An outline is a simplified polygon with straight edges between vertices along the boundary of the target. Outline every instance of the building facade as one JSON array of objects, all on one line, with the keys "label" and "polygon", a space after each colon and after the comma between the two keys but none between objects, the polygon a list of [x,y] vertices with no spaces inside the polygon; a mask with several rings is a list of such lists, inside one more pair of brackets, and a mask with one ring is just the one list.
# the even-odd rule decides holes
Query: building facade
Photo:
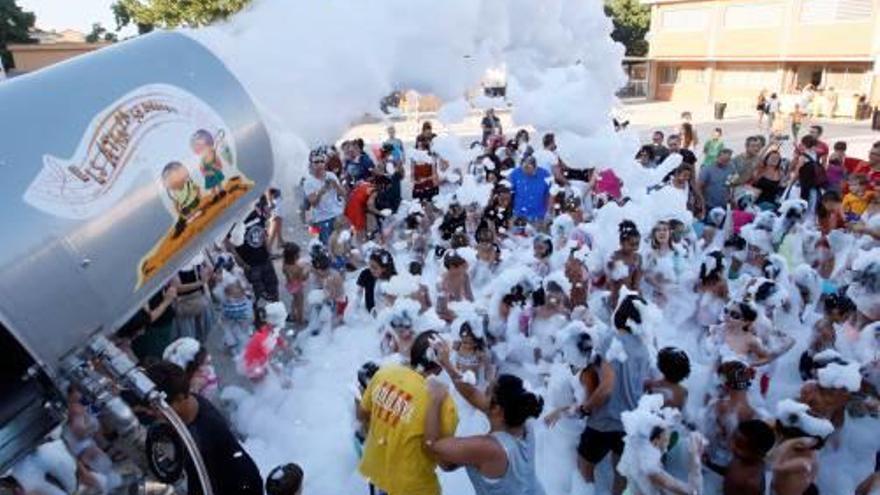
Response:
[{"label": "building facade", "polygon": [[650,87],[649,98],[697,103],[725,102],[734,107],[754,107],[758,94],[763,90],[791,99],[809,84],[818,89],[817,105],[828,107],[817,109],[820,114],[853,116],[860,98],[876,104],[880,98],[880,18],[878,14],[879,0],[643,0],[651,9],[651,26],[649,34]]},{"label": "building facade", "polygon": [[55,31],[45,31],[36,29],[31,31],[30,36],[36,43],[26,44],[9,44],[8,48],[12,55],[15,65],[13,74],[31,72],[76,56],[96,50],[110,44],[106,42],[87,43],[85,34],[73,30]]}]

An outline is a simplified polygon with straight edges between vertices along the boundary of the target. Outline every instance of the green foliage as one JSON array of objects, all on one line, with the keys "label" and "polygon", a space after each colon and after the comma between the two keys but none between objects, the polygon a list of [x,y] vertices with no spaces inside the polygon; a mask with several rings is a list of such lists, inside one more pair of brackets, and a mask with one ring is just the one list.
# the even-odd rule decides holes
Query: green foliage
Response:
[{"label": "green foliage", "polygon": [[13,60],[11,54],[7,48],[7,44],[24,43],[32,43],[33,41],[29,35],[29,29],[33,27],[35,22],[35,15],[31,12],[24,11],[17,5],[15,0],[0,0],[0,56],[2,59],[4,67],[8,69],[14,66]]},{"label": "green foliage", "polygon": [[605,13],[612,19],[614,24],[613,39],[625,45],[627,56],[645,56],[648,51],[648,43],[645,37],[650,25],[650,7],[642,4],[637,0],[605,0]]},{"label": "green foliage", "polygon": [[92,26],[92,30],[85,38],[87,43],[95,43],[103,41],[108,42],[115,42],[119,40],[116,33],[111,32],[104,28],[101,23],[94,23]]},{"label": "green foliage", "polygon": [[166,28],[203,26],[225,18],[237,12],[246,6],[251,0],[117,0],[112,7],[119,28],[134,22],[141,33],[149,31],[156,27]]}]

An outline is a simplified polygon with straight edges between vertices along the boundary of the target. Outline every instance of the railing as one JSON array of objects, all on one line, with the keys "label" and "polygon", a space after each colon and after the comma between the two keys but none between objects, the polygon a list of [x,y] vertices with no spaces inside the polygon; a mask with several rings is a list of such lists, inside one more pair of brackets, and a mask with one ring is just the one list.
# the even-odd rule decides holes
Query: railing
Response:
[{"label": "railing", "polygon": [[643,98],[648,96],[648,81],[644,80],[638,81],[630,80],[626,85],[618,91],[617,96],[621,98]]}]

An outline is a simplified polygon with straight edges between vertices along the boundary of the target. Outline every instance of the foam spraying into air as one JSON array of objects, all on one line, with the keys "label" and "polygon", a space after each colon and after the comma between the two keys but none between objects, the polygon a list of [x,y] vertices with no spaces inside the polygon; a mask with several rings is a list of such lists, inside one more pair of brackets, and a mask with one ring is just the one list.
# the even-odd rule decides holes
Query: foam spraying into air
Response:
[{"label": "foam spraying into air", "polygon": [[561,147],[573,153],[562,157],[574,166],[608,165],[633,153],[632,144],[614,138],[609,116],[615,92],[625,81],[621,65],[624,48],[610,39],[612,25],[598,0],[442,0],[387,0],[380,2],[255,0],[247,9],[226,22],[208,28],[186,32],[219,56],[241,81],[256,102],[270,130],[278,166],[276,181],[283,187],[303,174],[307,148],[337,140],[352,123],[366,114],[379,115],[379,100],[395,90],[413,89],[451,103],[478,86],[485,70],[503,65],[508,68],[509,99],[514,105],[514,121],[559,133]]}]

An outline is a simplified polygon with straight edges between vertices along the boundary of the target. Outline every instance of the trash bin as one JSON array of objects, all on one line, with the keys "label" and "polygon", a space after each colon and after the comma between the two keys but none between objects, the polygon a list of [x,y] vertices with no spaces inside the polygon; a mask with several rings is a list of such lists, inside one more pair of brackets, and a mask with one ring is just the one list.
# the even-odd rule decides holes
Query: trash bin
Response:
[{"label": "trash bin", "polygon": [[879,131],[880,131],[880,108],[876,107],[873,109],[872,120],[872,130]]},{"label": "trash bin", "polygon": [[717,120],[723,120],[725,111],[728,103],[722,102],[716,102],[714,106],[714,118]]}]

